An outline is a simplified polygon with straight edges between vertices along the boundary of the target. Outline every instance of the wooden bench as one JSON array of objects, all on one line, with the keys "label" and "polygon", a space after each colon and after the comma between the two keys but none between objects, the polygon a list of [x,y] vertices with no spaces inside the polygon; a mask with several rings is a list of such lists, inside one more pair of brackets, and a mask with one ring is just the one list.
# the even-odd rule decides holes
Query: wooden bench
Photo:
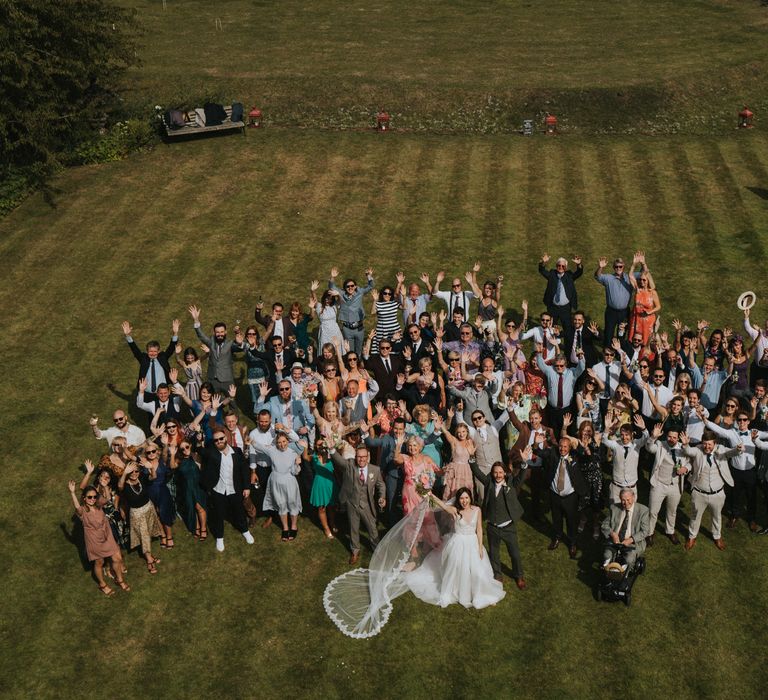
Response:
[{"label": "wooden bench", "polygon": [[231,121],[232,107],[230,105],[224,107],[227,117],[221,124],[210,126],[201,126],[197,124],[196,117],[194,110],[188,111],[186,113],[189,120],[183,127],[171,128],[166,119],[166,114],[164,111],[161,116],[166,135],[169,138],[188,136],[219,131],[225,131],[241,129],[245,136],[245,121]]}]

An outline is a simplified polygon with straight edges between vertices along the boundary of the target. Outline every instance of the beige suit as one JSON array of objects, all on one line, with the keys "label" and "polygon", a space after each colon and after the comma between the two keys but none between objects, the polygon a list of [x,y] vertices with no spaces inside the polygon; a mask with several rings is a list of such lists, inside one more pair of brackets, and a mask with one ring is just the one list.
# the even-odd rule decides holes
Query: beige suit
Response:
[{"label": "beige suit", "polygon": [[712,522],[712,535],[715,540],[721,539],[721,514],[725,501],[724,485],[733,486],[733,478],[730,471],[727,460],[739,453],[736,448],[728,449],[718,444],[712,454],[711,464],[702,450],[698,448],[684,447],[682,452],[690,459],[692,466],[691,482],[692,488],[692,514],[689,529],[689,540],[697,537],[703,515],[708,508],[711,512]]},{"label": "beige suit", "polygon": [[683,490],[683,476],[675,474],[676,462],[690,470],[690,463],[688,458],[683,454],[682,445],[678,443],[674,448],[675,454],[673,458],[672,449],[666,441],[657,441],[651,438],[646,444],[646,449],[655,456],[650,477],[651,486],[649,499],[650,521],[650,533],[654,534],[658,516],[662,505],[666,499],[665,526],[665,533],[672,536],[675,530],[676,514]]}]

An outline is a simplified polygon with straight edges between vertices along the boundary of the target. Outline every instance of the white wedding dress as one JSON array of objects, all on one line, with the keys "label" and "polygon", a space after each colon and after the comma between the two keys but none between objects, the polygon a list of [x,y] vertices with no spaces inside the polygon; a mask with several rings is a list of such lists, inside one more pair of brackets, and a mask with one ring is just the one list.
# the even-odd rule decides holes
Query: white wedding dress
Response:
[{"label": "white wedding dress", "polygon": [[[505,596],[502,584],[494,579],[487,552],[480,558],[476,530],[479,509],[474,510],[469,523],[458,517],[448,522],[447,532],[437,547],[432,549],[426,543],[434,541],[435,516],[425,499],[386,534],[374,551],[368,568],[348,571],[331,581],[324,592],[323,603],[327,614],[344,634],[354,638],[368,638],[378,634],[389,619],[393,600],[409,590],[427,603],[444,606],[459,602],[466,607],[482,608],[497,603]],[[430,529],[430,536],[425,538],[422,528]]]},{"label": "white wedding dress", "polygon": [[502,584],[494,579],[492,568],[485,547],[481,559],[476,530],[480,509],[475,507],[468,521],[457,515],[454,519],[454,532],[445,537],[441,550],[434,550],[426,556],[421,566],[406,575],[406,584],[413,594],[423,601],[443,607],[456,603],[468,608],[473,607],[479,609],[498,603],[505,595]]}]

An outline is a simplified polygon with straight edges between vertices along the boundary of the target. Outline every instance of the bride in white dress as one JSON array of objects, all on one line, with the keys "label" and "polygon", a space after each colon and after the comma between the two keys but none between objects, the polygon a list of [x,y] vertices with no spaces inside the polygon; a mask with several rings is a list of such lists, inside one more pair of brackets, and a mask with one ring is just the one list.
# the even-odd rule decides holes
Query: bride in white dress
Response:
[{"label": "bride in white dress", "polygon": [[[373,552],[369,566],[348,571],[332,580],[326,588],[323,598],[325,612],[343,633],[354,638],[369,638],[379,633],[388,620],[393,608],[392,601],[409,590],[423,601],[442,606],[458,603],[466,607],[482,608],[495,604],[505,596],[502,584],[494,579],[488,556],[482,544],[482,520],[479,508],[472,506],[470,490],[462,487],[455,496],[456,506],[445,504],[431,494],[390,530]],[[451,516],[448,531],[434,549],[423,537],[421,531],[432,502]]]},{"label": "bride in white dress", "polygon": [[473,607],[479,609],[498,603],[505,595],[502,584],[495,579],[483,542],[482,520],[480,508],[472,505],[470,490],[464,487],[457,492],[455,499],[456,506],[445,504],[433,495],[432,500],[453,518],[453,533],[446,536],[440,549],[431,551],[419,567],[406,575],[406,584],[413,594],[425,602],[443,607],[456,603],[468,608]]}]

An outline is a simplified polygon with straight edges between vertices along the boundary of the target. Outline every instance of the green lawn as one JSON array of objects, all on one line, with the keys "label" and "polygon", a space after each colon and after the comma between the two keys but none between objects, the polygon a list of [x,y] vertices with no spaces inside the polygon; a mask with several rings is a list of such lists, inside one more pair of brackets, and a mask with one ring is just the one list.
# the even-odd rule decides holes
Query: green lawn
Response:
[{"label": "green lawn", "polygon": [[519,129],[523,118],[554,110],[568,129],[595,132],[720,132],[735,125],[736,113],[746,101],[758,112],[767,110],[765,72],[768,65],[768,11],[756,0],[632,0],[628,2],[563,0],[495,0],[320,2],[245,0],[168,0],[165,11],[159,0],[118,0],[136,10],[146,32],[139,54],[143,62],[126,81],[128,103],[189,105],[208,96],[260,105],[271,123],[357,128],[370,122],[372,112],[382,106],[395,114],[397,125],[414,129],[495,132]]},{"label": "green lawn", "polygon": [[[322,612],[321,596],[327,581],[347,568],[344,544],[328,541],[304,518],[296,544],[280,544],[278,530],[256,531],[256,546],[248,549],[230,529],[224,556],[177,531],[177,549],[164,557],[158,577],[147,576],[137,556],[129,557],[131,594],[101,599],[63,531],[71,525],[67,485],[82,459],[102,454],[86,423],[92,411],[107,421],[111,410],[126,403],[112,392],[130,393],[136,365],[121,338],[120,321],[131,319],[139,342],[168,335],[172,317],[183,318],[182,338],[194,339],[186,305],[200,303],[204,323],[250,319],[255,298],[305,299],[312,277],[324,278],[332,263],[357,276],[369,262],[383,282],[401,268],[413,279],[423,269],[461,272],[479,258],[484,272],[505,274],[504,305],[528,298],[537,313],[544,287],[535,265],[542,252],[584,255],[590,273],[597,258],[645,249],[659,287],[665,324],[673,317],[739,323],[735,299],[745,288],[758,291],[757,319],[768,314],[764,295],[768,216],[768,139],[756,132],[721,138],[535,138],[315,132],[268,130],[165,146],[122,162],[70,170],[57,180],[54,207],[37,194],[0,223],[2,345],[11,374],[2,421],[5,450],[0,506],[2,571],[0,693],[6,697],[70,697],[110,682],[115,697],[264,697],[435,696],[449,689],[454,696],[628,697],[760,697],[766,681],[762,651],[768,577],[764,539],[726,531],[728,549],[720,554],[705,537],[691,554],[662,541],[651,551],[631,609],[592,601],[594,547],[587,545],[579,564],[547,551],[548,533],[523,524],[521,542],[530,590],[520,593],[507,583],[508,597],[491,611],[440,610],[405,596],[397,601],[391,620],[379,637],[361,643],[341,636]],[[586,275],[578,289],[588,312],[600,314],[602,290]]]}]

